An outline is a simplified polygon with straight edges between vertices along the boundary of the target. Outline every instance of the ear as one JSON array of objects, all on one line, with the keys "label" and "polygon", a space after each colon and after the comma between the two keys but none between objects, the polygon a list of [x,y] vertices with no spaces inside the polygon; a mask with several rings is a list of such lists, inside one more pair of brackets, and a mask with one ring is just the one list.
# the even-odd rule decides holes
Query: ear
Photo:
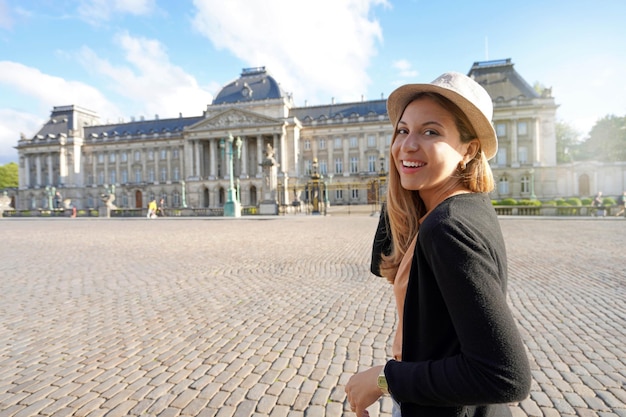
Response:
[{"label": "ear", "polygon": [[463,160],[466,163],[470,162],[471,160],[475,158],[475,157],[479,151],[480,147],[480,143],[478,139],[473,140],[467,144],[466,151]]}]

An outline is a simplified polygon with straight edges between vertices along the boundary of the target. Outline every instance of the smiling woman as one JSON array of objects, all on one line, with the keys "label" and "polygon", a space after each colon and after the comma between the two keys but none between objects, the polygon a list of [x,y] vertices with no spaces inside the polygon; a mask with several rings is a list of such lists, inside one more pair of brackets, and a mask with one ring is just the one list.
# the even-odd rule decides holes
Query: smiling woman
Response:
[{"label": "smiling woman", "polygon": [[486,91],[470,78],[460,73],[445,73],[430,84],[411,84],[400,87],[390,95],[387,104],[390,120],[394,127],[386,211],[382,215],[374,243],[371,271],[380,273],[392,283],[397,305],[398,322],[393,343],[393,358],[386,363],[354,375],[346,386],[347,399],[358,417],[368,416],[367,408],[382,395],[390,393],[394,401],[394,416],[512,416],[505,403],[523,400],[529,393],[531,380],[529,364],[523,344],[507,302],[507,262],[504,240],[488,194],[493,189],[494,181],[487,159],[496,155],[497,139],[491,123],[492,103]]}]

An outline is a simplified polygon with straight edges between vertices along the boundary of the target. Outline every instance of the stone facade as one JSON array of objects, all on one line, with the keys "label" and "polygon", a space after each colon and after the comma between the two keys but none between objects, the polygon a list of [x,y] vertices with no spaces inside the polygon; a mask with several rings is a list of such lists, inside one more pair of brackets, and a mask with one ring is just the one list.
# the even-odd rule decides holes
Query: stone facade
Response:
[{"label": "stone facade", "polygon": [[[270,144],[278,167],[277,203],[287,205],[296,200],[306,200],[311,190],[311,177],[315,172],[323,185],[325,201],[329,204],[365,204],[378,202],[382,194],[380,185],[388,166],[392,134],[384,99],[351,103],[295,107],[292,99],[263,67],[244,69],[239,78],[224,87],[200,116],[145,120],[103,124],[94,112],[75,105],[54,107],[49,120],[33,137],[21,136],[17,146],[19,161],[19,186],[16,199],[16,209],[48,208],[52,187],[76,208],[98,208],[103,204],[100,197],[104,190],[113,191],[119,208],[144,208],[150,200],[164,198],[168,207],[218,208],[224,205],[229,184],[228,161],[223,142],[230,134],[242,141],[240,157],[234,160],[234,176],[240,201],[244,207],[257,206],[262,202],[264,149]],[[548,198],[591,195],[601,189],[605,195],[620,194],[626,182],[626,164],[579,164],[557,165],[555,126],[557,105],[549,89],[537,93],[515,70],[510,60],[475,62],[468,75],[484,86],[494,100],[494,123],[499,139],[499,152],[492,162],[497,185],[493,198]]]}]

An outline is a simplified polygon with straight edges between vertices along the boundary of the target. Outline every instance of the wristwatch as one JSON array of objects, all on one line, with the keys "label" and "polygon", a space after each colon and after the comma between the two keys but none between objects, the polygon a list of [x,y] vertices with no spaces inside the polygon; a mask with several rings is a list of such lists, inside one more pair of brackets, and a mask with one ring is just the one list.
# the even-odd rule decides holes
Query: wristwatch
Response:
[{"label": "wristwatch", "polygon": [[384,365],[378,377],[377,381],[377,385],[379,389],[384,393],[382,394],[389,394],[388,384],[386,379],[385,372],[385,368]]}]

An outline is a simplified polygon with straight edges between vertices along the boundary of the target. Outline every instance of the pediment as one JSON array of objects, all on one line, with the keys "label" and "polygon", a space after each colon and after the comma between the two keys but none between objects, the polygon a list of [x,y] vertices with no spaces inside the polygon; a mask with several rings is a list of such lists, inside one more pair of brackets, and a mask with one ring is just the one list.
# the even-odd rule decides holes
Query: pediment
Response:
[{"label": "pediment", "polygon": [[187,131],[203,131],[215,129],[227,129],[239,127],[249,127],[264,126],[282,124],[282,121],[261,115],[257,113],[249,112],[238,109],[229,109],[216,115],[212,115],[201,121],[189,127]]}]

